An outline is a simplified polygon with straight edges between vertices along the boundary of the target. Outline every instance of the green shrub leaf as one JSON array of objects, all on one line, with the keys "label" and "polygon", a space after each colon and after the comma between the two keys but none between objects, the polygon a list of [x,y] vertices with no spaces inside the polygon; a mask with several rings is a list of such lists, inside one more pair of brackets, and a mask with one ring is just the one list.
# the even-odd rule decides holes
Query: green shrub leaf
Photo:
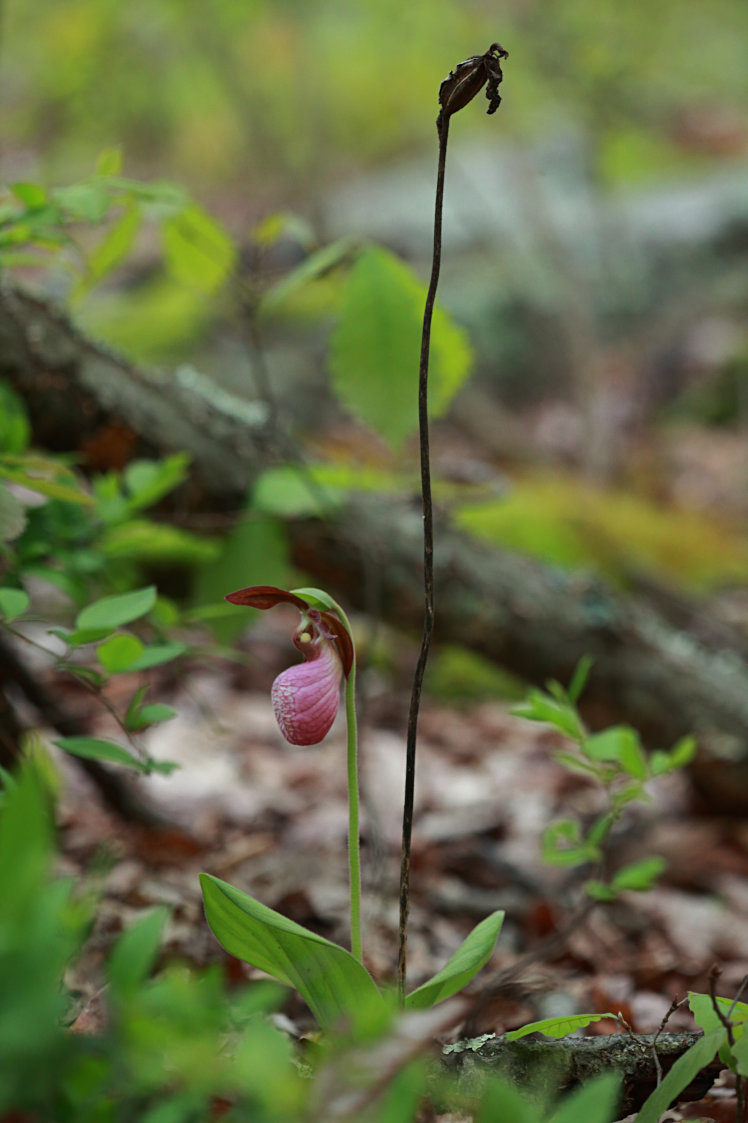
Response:
[{"label": "green shrub leaf", "polygon": [[[332,337],[330,365],[334,387],[342,402],[358,417],[397,447],[415,427],[419,355],[425,295],[425,287],[401,261],[382,248],[370,247],[360,254],[349,279],[343,298],[339,320]],[[472,357],[466,337],[443,310],[437,308],[434,313],[430,354],[430,405],[434,417],[445,413],[453,397],[469,373]]]},{"label": "green shrub leaf", "polygon": [[307,1003],[322,1027],[331,1028],[342,1021],[354,1018],[362,1007],[367,1009],[384,1001],[373,980],[364,967],[348,951],[301,926],[228,884],[208,874],[200,874],[207,920],[217,939],[228,952],[279,980],[296,988]]},{"label": "green shrub leaf", "polygon": [[143,653],[144,646],[135,636],[123,634],[121,635],[114,635],[98,646],[97,651],[97,656],[102,666],[110,673],[115,674],[128,670],[133,662]]},{"label": "green shrub leaf", "polygon": [[29,606],[30,600],[28,595],[24,590],[12,588],[0,588],[0,617],[7,622],[14,620],[25,612]]},{"label": "green shrub leaf", "polygon": [[124,594],[105,597],[89,605],[78,614],[75,627],[83,632],[104,629],[112,630],[140,618],[152,609],[156,600],[156,586],[150,586]]},{"label": "green shrub leaf", "polygon": [[148,766],[119,745],[102,739],[90,737],[68,737],[58,739],[54,742],[57,746],[74,755],[85,758],[119,764],[141,772],[148,772]]},{"label": "green shrub leaf", "polygon": [[504,911],[497,911],[479,923],[472,931],[442,969],[428,981],[408,995],[405,1000],[406,1009],[423,1009],[428,1008],[450,997],[462,989],[486,963],[492,953],[504,919]]}]

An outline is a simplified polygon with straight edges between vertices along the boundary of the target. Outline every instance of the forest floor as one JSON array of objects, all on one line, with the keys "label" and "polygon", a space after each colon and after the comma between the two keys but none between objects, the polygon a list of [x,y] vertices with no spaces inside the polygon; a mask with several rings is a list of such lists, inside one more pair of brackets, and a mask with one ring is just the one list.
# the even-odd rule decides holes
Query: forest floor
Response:
[{"label": "forest floor", "polygon": [[[748,968],[748,824],[712,814],[691,791],[686,774],[653,780],[650,803],[618,824],[609,855],[610,869],[652,853],[664,856],[668,866],[655,889],[583,912],[583,872],[548,866],[539,856],[543,828],[559,817],[589,818],[600,812],[602,795],[590,782],[563,769],[553,755],[564,744],[557,734],[512,715],[510,704],[483,702],[457,707],[426,700],[421,718],[413,859],[408,981],[415,986],[441,967],[475,923],[499,907],[507,914],[494,957],[468,991],[473,1006],[460,1035],[500,1032],[538,1018],[580,1012],[620,1012],[623,1023],[600,1021],[587,1032],[657,1031],[673,1002],[692,990],[706,992],[713,963],[722,968],[718,992],[732,997]],[[343,717],[320,747],[301,749],[286,745],[275,724],[268,694],[272,678],[294,658],[284,609],[263,617],[242,640],[246,663],[193,664],[170,678],[165,669],[153,693],[177,709],[177,717],[150,732],[148,751],[180,765],[172,775],[135,780],[140,793],[171,824],[156,828],[124,823],[106,810],[73,760],[64,760],[60,824],[63,868],[99,883],[103,895],[96,929],[70,980],[79,1000],[78,1030],[93,1029],[104,1015],[101,963],[114,937],[145,907],[165,904],[173,911],[163,955],[199,966],[219,960],[236,983],[257,973],[223,953],[204,921],[197,876],[202,869],[229,881],[295,920],[336,941],[347,943],[346,780]],[[405,723],[409,690],[408,651],[398,672],[364,671],[361,742],[362,838],[365,957],[376,978],[392,978],[397,955],[399,854]],[[727,1083],[669,1118],[734,1119],[735,1094]],[[71,686],[67,703],[88,716],[93,734],[112,734],[107,713]],[[301,1031],[310,1025],[306,1007],[291,995],[284,1012]],[[694,1027],[685,1004],[669,1015],[669,1032]],[[121,675],[111,686],[126,700],[136,683]]]}]

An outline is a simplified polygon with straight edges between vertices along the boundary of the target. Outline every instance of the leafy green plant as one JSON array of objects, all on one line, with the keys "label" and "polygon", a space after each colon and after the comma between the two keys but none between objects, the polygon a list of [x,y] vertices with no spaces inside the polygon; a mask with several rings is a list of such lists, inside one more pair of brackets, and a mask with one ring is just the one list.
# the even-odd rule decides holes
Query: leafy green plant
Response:
[{"label": "leafy green plant", "polygon": [[[337,711],[341,678],[345,680],[348,757],[350,904],[352,953],[313,933],[215,877],[202,873],[201,880],[206,916],[215,935],[228,951],[297,989],[323,1027],[334,1030],[352,1020],[358,1024],[383,1014],[389,1003],[363,965],[361,926],[356,712],[355,707],[355,647],[349,621],[340,606],[322,590],[306,588],[288,591],[271,586],[250,586],[226,597],[232,603],[265,610],[286,602],[298,608],[302,616],[293,641],[306,660],[282,673],[275,681],[272,694],[275,714],[285,738],[295,745],[317,744],[328,732]],[[477,973],[491,954],[503,921],[504,912],[496,912],[478,925],[437,975],[405,997],[405,1009],[425,1009],[455,994]]]},{"label": "leafy green plant", "polygon": [[[285,591],[261,584],[227,596],[231,602],[265,610],[284,601],[298,606],[303,618],[293,640],[306,662],[283,673],[273,685],[274,708],[283,734],[294,744],[316,743],[327,733],[336,712],[340,677],[345,675],[348,743],[349,846],[352,956],[205,874],[201,877],[207,917],[215,934],[230,950],[297,988],[321,1023],[330,1028],[362,1006],[368,1011],[378,989],[363,965],[360,925],[360,892],[355,687],[355,644],[345,612],[325,593],[316,589]],[[405,994],[410,861],[417,727],[421,690],[433,626],[433,524],[429,450],[428,381],[432,326],[440,267],[442,207],[449,120],[485,87],[491,114],[500,104],[501,60],[508,53],[494,43],[486,53],[461,62],[440,86],[437,126],[439,140],[433,260],[422,325],[419,367],[418,412],[424,529],[425,617],[423,639],[415,671],[408,722],[401,872],[398,977],[399,1001],[405,1007],[425,1008],[450,997],[470,981],[491,954],[505,915],[499,910],[478,925],[437,976],[410,994]],[[335,340],[333,370],[341,396],[396,445],[410,428],[399,419],[405,414],[382,396],[373,373],[388,366],[397,368],[397,348],[414,346],[419,336],[408,339],[408,314],[411,324],[419,293],[405,271],[379,250],[360,256],[347,293],[347,301]],[[444,402],[465,373],[469,360],[443,324],[439,352]]]},{"label": "leafy green plant", "polygon": [[[0,207],[0,267],[61,267],[78,277],[73,295],[80,296],[102,281],[129,256],[142,223],[151,220],[160,227],[165,264],[174,277],[206,294],[215,290],[231,272],[237,255],[231,240],[219,224],[180,187],[168,182],[145,183],[122,176],[122,154],[117,148],[101,153],[94,176],[72,185],[48,189],[37,183],[20,182],[11,185]],[[109,223],[103,238],[87,253],[79,244],[76,236],[81,226],[95,227]]]},{"label": "leafy green plant", "polygon": [[[731,999],[715,995],[714,984],[719,971],[713,967],[710,977],[710,994],[689,992],[688,1003],[697,1025],[703,1032],[703,1037],[678,1059],[646,1101],[637,1117],[637,1123],[655,1123],[698,1074],[713,1061],[716,1055],[736,1075],[736,1123],[742,1123],[745,1111],[745,1082],[748,1077],[748,1036],[744,1033],[748,1020],[748,1005],[737,998]],[[738,994],[744,990],[748,979],[744,979]]]},{"label": "leafy green plant", "polygon": [[[120,713],[107,700],[105,690],[113,676],[146,672],[196,650],[177,631],[181,613],[171,601],[158,597],[155,585],[136,586],[141,569],[150,561],[188,564],[216,556],[215,544],[178,529],[149,519],[142,513],[184,480],[189,458],[179,453],[159,461],[134,461],[122,472],[108,472],[86,482],[60,458],[36,455],[20,443],[17,452],[0,454],[0,537],[3,571],[0,580],[0,629],[12,634],[22,644],[34,644],[60,674],[72,676],[92,692],[116,719],[129,748],[101,738],[74,736],[58,738],[58,746],[75,755],[118,764],[143,772],[168,771],[174,766],[153,760],[143,751],[138,737],[146,728],[173,716],[174,711],[165,705],[146,701],[147,684],[138,684]],[[39,623],[49,615],[49,598],[44,594],[50,587],[73,605],[72,627],[59,627],[60,615],[69,619],[70,611],[56,607],[54,620],[47,619],[47,632],[57,640],[56,652],[30,637],[26,625]],[[91,602],[91,592],[98,587],[102,591],[126,587],[126,592],[111,591]],[[0,445],[7,430],[0,422]]]},{"label": "leafy green plant", "polygon": [[588,732],[576,706],[591,667],[591,659],[582,659],[567,690],[556,682],[549,682],[546,691],[531,690],[525,703],[513,709],[517,715],[542,724],[557,731],[573,744],[571,749],[561,748],[554,752],[555,758],[569,771],[594,781],[603,793],[605,807],[589,826],[583,827],[578,819],[560,819],[548,826],[543,834],[542,857],[551,864],[571,868],[590,865],[599,869],[599,876],[586,880],[584,887],[588,896],[601,901],[612,901],[625,890],[648,891],[666,866],[664,860],[654,854],[623,867],[607,878],[602,876],[612,830],[628,806],[648,800],[647,785],[652,779],[686,766],[696,753],[696,743],[693,737],[682,738],[671,750],[645,753],[638,732],[629,726],[615,726],[594,734]]}]

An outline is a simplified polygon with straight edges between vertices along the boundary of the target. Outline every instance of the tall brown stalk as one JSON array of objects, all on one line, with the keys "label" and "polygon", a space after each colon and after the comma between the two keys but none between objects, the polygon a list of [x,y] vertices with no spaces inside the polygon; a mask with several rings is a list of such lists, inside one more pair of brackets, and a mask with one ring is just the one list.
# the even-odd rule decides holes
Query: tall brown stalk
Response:
[{"label": "tall brown stalk", "polygon": [[432,266],[424,313],[419,369],[418,405],[424,545],[424,624],[421,645],[414,674],[407,729],[406,766],[401,855],[398,987],[401,1005],[405,1000],[411,850],[415,781],[417,730],[422,685],[434,627],[433,512],[431,490],[428,408],[428,373],[432,316],[440,272],[443,199],[448,134],[451,115],[469,103],[485,85],[489,103],[488,114],[494,113],[502,100],[497,89],[503,77],[500,62],[508,53],[495,42],[485,54],[471,57],[458,65],[441,84],[439,92],[440,111],[436,122],[439,141]]}]

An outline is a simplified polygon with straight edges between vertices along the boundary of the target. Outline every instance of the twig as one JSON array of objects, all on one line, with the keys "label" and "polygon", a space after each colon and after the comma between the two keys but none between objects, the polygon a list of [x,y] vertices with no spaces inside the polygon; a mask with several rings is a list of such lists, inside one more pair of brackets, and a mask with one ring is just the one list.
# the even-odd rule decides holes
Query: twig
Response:
[{"label": "twig", "polygon": [[[731,1049],[735,1046],[735,1038],[731,1016],[739,995],[743,990],[748,982],[748,977],[744,979],[727,1015],[720,1007],[716,993],[716,982],[722,973],[722,969],[716,963],[711,966],[708,976],[709,993],[714,1011],[718,1019],[726,1029],[728,1043]],[[736,1110],[735,1117],[736,1123],[745,1123],[746,1119],[745,1106],[745,1097],[744,1080],[739,1071],[736,1075]]]},{"label": "twig", "polygon": [[652,1042],[652,1049],[654,1062],[657,1075],[657,1086],[659,1086],[662,1080],[662,1070],[656,1046],[660,1036],[664,1031],[670,1018],[675,1011],[687,1001],[687,995],[679,999],[673,999],[668,1009],[663,1017]]}]

